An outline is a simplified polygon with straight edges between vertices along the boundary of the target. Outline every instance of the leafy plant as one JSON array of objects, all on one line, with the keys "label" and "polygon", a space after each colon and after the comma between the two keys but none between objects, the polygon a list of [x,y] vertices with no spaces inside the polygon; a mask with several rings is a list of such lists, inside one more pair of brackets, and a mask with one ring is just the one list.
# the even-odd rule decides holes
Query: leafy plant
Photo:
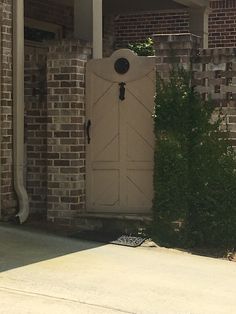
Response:
[{"label": "leafy plant", "polygon": [[128,44],[128,48],[132,50],[139,56],[153,56],[154,54],[154,49],[153,45],[154,43],[152,39],[151,38],[147,38],[145,41],[137,43],[132,43]]},{"label": "leafy plant", "polygon": [[154,178],[154,189],[155,193],[153,203],[154,225],[154,231],[160,241],[166,245],[213,246],[235,247],[236,241],[236,156],[230,142],[228,132],[221,128],[223,118],[219,113],[217,118],[213,121],[212,117],[215,113],[215,109],[211,101],[203,101],[200,96],[191,85],[191,75],[183,69],[175,67],[171,73],[169,81],[164,81],[159,78],[157,84],[157,94],[155,102],[155,113],[154,117],[156,142]]}]

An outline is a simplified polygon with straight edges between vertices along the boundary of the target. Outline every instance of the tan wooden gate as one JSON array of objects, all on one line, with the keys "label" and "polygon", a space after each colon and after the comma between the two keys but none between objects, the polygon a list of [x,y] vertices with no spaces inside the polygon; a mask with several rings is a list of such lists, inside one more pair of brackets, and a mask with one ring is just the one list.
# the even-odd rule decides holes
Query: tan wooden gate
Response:
[{"label": "tan wooden gate", "polygon": [[118,50],[109,58],[98,60],[92,60],[88,63],[87,70],[86,96],[87,102],[87,123],[86,127],[87,135],[87,184],[86,188],[87,198],[86,203],[88,212],[105,213],[149,213],[152,205],[153,191],[153,156],[154,150],[153,117],[152,119],[155,91],[155,59],[151,57],[139,57],[127,49]]}]

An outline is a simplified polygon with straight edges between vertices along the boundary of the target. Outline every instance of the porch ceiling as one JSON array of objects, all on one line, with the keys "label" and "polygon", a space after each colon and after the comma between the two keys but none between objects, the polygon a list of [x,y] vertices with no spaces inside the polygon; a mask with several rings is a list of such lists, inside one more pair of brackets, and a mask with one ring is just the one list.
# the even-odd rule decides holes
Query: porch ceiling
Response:
[{"label": "porch ceiling", "polygon": [[209,0],[174,0],[174,1],[187,6],[190,7],[196,8],[197,7],[207,7],[209,4]]},{"label": "porch ceiling", "polygon": [[[104,13],[119,13],[139,11],[161,10],[170,9],[176,9],[186,7],[207,7],[209,3],[209,0],[164,0],[166,1],[160,0],[107,0],[103,0],[103,7]],[[73,6],[75,1],[81,1],[79,0],[57,0],[57,3],[68,4],[66,5]]]},{"label": "porch ceiling", "polygon": [[161,10],[172,9],[180,9],[186,7],[204,7],[208,6],[209,0],[164,0],[166,1],[160,0],[107,0],[103,0],[103,7],[104,13],[119,13],[139,11]]},{"label": "porch ceiling", "polygon": [[142,11],[158,10],[175,9],[180,9],[187,6],[176,2],[172,0],[136,0],[103,0],[103,10],[105,14],[108,13],[117,14],[129,12]]}]

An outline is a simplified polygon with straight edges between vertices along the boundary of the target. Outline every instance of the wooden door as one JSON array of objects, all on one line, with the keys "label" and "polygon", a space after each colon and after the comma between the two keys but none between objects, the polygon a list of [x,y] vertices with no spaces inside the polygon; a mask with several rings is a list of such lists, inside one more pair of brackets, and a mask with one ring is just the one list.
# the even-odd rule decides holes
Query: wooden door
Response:
[{"label": "wooden door", "polygon": [[110,58],[89,61],[87,68],[87,83],[86,87],[87,99],[87,179],[87,210],[93,212],[128,213],[149,213],[152,205],[153,189],[153,160],[154,150],[153,117],[152,119],[155,91],[155,59],[151,57],[138,57],[129,50],[123,49],[115,52]]}]

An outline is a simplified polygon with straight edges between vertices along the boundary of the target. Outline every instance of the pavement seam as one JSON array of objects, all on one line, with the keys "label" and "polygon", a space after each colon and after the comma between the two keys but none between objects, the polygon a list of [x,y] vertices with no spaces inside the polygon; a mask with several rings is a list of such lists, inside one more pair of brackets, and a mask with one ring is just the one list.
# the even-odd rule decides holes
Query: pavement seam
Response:
[{"label": "pavement seam", "polygon": [[61,297],[54,296],[40,293],[32,292],[21,290],[11,288],[1,287],[0,285],[0,290],[14,294],[19,294],[29,296],[38,297],[42,297],[61,301],[65,301],[73,303],[77,303],[90,306],[97,307],[105,309],[112,310],[122,313],[129,314],[136,314],[135,312],[131,312],[122,310],[117,308],[110,307],[108,306],[91,303],[74,299],[69,299]]}]

